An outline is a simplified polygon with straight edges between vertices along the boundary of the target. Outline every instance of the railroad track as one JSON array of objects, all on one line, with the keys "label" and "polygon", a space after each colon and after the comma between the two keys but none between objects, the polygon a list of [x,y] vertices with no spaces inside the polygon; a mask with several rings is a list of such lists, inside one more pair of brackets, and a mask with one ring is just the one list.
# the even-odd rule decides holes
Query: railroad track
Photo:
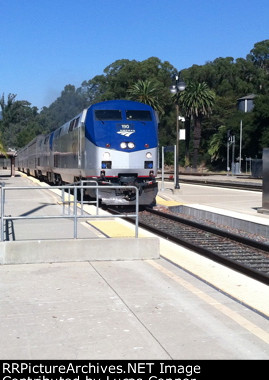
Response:
[{"label": "railroad track", "polygon": [[163,212],[149,208],[139,214],[139,226],[165,238],[205,256],[215,261],[225,265],[259,281],[269,285],[269,245],[235,234],[209,226],[198,223],[191,220],[185,219],[173,214]]}]

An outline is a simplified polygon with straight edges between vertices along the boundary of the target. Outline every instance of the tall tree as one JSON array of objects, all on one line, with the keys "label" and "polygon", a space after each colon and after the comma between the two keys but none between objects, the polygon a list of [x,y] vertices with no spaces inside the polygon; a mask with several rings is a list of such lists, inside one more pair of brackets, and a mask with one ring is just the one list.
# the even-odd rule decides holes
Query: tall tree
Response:
[{"label": "tall tree", "polygon": [[148,80],[142,81],[144,80],[139,80],[138,82],[134,84],[129,88],[127,92],[131,100],[135,100],[149,105],[162,115],[164,112],[163,108],[160,101],[159,96],[160,91],[159,89],[152,81]]},{"label": "tall tree", "polygon": [[254,48],[251,50],[249,55],[247,55],[247,59],[252,61],[254,64],[268,72],[269,72],[269,39],[262,41],[254,44]]},{"label": "tall tree", "polygon": [[184,110],[187,117],[192,117],[194,121],[193,146],[194,151],[193,158],[193,168],[197,169],[199,149],[200,145],[201,138],[202,122],[203,118],[208,115],[212,112],[212,108],[215,100],[215,94],[208,86],[205,82],[199,83],[192,82],[187,85],[186,90],[179,94],[180,96],[179,101]]}]

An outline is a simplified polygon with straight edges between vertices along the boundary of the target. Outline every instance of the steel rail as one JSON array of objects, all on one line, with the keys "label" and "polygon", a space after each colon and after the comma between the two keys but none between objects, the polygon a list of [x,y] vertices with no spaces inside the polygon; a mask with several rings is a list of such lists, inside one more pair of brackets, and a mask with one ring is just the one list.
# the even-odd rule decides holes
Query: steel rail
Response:
[{"label": "steel rail", "polygon": [[172,214],[168,214],[160,211],[149,208],[145,209],[149,212],[166,218],[178,222],[209,232],[216,235],[236,241],[239,243],[259,249],[265,251],[267,254],[269,251],[269,245],[262,242],[256,241],[246,237],[236,234],[222,230],[212,226],[204,225],[198,222],[180,217],[180,216]]},{"label": "steel rail", "polygon": [[[214,249],[210,249],[194,242],[192,238],[189,240],[172,234],[167,230],[162,230],[155,227],[152,223],[148,224],[140,220],[143,213],[139,216],[139,226],[170,241],[172,241],[179,245],[181,245],[198,253],[210,259],[233,269],[265,284],[269,285],[269,275],[256,269],[230,258],[223,256]],[[161,212],[153,209],[147,208],[146,211],[154,215],[176,222],[210,233],[237,243],[243,244],[243,247],[258,249],[264,252],[268,257],[269,245],[259,242],[234,234],[229,233],[210,226],[200,224],[200,223],[185,219],[178,216]],[[112,210],[113,213],[117,213],[115,211]],[[201,240],[206,241],[202,237]],[[133,220],[127,219],[131,222]]]},{"label": "steel rail", "polygon": [[[151,225],[150,226],[140,220],[139,222],[139,226],[144,228],[169,240],[186,247],[213,260],[240,272],[261,282],[269,285],[269,275],[242,263],[224,256],[212,250],[195,243],[191,240],[185,239],[178,236],[174,236],[170,233],[166,231],[162,231],[158,230]],[[147,211],[160,217],[184,224],[222,237],[231,240],[233,240],[248,247],[250,246],[256,249],[262,250],[268,257],[269,245],[240,236],[216,229],[212,227],[199,224],[199,223],[184,219],[174,215],[168,214],[147,208]]]}]

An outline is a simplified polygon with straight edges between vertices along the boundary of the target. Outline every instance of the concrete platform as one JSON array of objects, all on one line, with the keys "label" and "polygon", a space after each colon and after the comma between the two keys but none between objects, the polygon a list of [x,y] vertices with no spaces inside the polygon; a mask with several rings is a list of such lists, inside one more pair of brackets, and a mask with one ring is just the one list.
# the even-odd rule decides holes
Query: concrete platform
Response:
[{"label": "concrete platform", "polygon": [[135,238],[91,239],[80,239],[42,240],[3,242],[0,243],[0,264],[22,264],[68,262],[87,261],[137,260],[156,259],[160,257],[159,240],[155,237],[148,237],[144,238]]},{"label": "concrete platform", "polygon": [[269,321],[196,278],[164,260],[132,261],[62,263],[0,266],[0,337],[0,359],[99,359],[137,359],[144,360],[161,359],[269,359]]},{"label": "concrete platform", "polygon": [[[182,205],[197,207],[199,205],[199,209],[205,209],[209,207],[210,209],[215,208],[227,214],[235,212],[241,214],[241,218],[249,218],[250,216],[256,220],[263,221],[263,223],[267,224],[269,220],[269,215],[259,214],[258,211],[262,206],[262,192],[239,190],[227,188],[213,187],[201,185],[195,185],[184,183],[180,183],[180,189],[174,189],[174,186],[172,182],[165,182],[164,191],[161,191],[161,183],[159,183],[158,203],[171,206]],[[227,180],[225,176],[222,176],[223,181]],[[240,181],[244,182],[244,178]]]},{"label": "concrete platform", "polygon": [[[268,302],[269,290],[267,286],[165,240],[159,239],[161,258],[152,260],[99,261],[9,265],[0,265],[0,359],[149,359],[246,359],[269,359],[269,307]],[[162,196],[162,202],[173,202],[179,204],[201,203],[203,207],[217,207],[239,213],[242,206],[246,215],[251,215],[253,204],[259,207],[259,198],[244,197],[226,193],[227,204],[223,194],[204,187],[200,188],[189,185],[184,185],[176,194],[167,189]],[[108,241],[116,229],[92,224],[91,229],[99,232],[99,241]],[[152,237],[150,233],[139,229],[139,237]],[[126,234],[133,229],[125,222],[121,222]],[[121,249],[125,252],[125,245],[121,243]],[[117,223],[117,234],[120,229]]]},{"label": "concrete platform", "polygon": [[[159,184],[159,191],[157,199],[157,203],[166,207],[171,207],[172,210],[180,212],[199,218],[204,218],[220,224],[229,225],[233,227],[241,229],[247,232],[260,234],[269,238],[269,215],[258,213],[262,206],[262,192],[237,190],[225,188],[195,185],[180,183],[180,189],[174,189],[173,183],[169,182],[165,182],[165,186],[163,192],[161,189],[161,184]],[[226,182],[228,179],[223,175],[222,180]],[[240,182],[244,182],[243,178]]]},{"label": "concrete platform", "polygon": [[[205,217],[219,223],[230,223],[231,226],[264,236],[268,236],[269,220],[269,215],[259,214],[258,211],[262,204],[262,193],[259,192],[236,190],[226,188],[210,187],[181,183],[179,191],[174,189],[173,183],[166,181],[164,191],[161,191],[161,184],[159,184],[159,191],[157,199],[157,205],[178,209],[183,208],[185,212],[193,216],[201,217]],[[268,286],[259,284],[254,280],[248,279],[247,277],[218,264],[199,256],[188,250],[182,247],[180,251],[172,244],[160,240],[161,248],[160,247],[161,256],[170,260],[220,290],[232,297],[267,316],[269,316],[269,303],[265,300],[269,295],[269,290]],[[224,176],[217,179],[222,181],[233,180]]]}]

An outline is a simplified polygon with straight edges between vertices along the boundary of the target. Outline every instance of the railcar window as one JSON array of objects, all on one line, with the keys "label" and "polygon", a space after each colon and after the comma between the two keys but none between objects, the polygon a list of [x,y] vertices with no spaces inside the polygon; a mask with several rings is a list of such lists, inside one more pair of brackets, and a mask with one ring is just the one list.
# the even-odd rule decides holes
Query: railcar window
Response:
[{"label": "railcar window", "polygon": [[79,119],[79,117],[75,119],[74,129],[78,127]]},{"label": "railcar window", "polygon": [[57,129],[54,134],[54,138],[56,138],[60,136],[62,129],[62,128],[58,129]]},{"label": "railcar window", "polygon": [[69,125],[69,132],[71,132],[74,128],[75,120],[72,120]]},{"label": "railcar window", "polygon": [[136,110],[127,110],[126,113],[127,120],[147,121],[151,121],[152,119],[152,117],[150,111]]},{"label": "railcar window", "polygon": [[95,119],[98,120],[104,121],[107,120],[122,120],[122,115],[120,110],[95,110]]}]

